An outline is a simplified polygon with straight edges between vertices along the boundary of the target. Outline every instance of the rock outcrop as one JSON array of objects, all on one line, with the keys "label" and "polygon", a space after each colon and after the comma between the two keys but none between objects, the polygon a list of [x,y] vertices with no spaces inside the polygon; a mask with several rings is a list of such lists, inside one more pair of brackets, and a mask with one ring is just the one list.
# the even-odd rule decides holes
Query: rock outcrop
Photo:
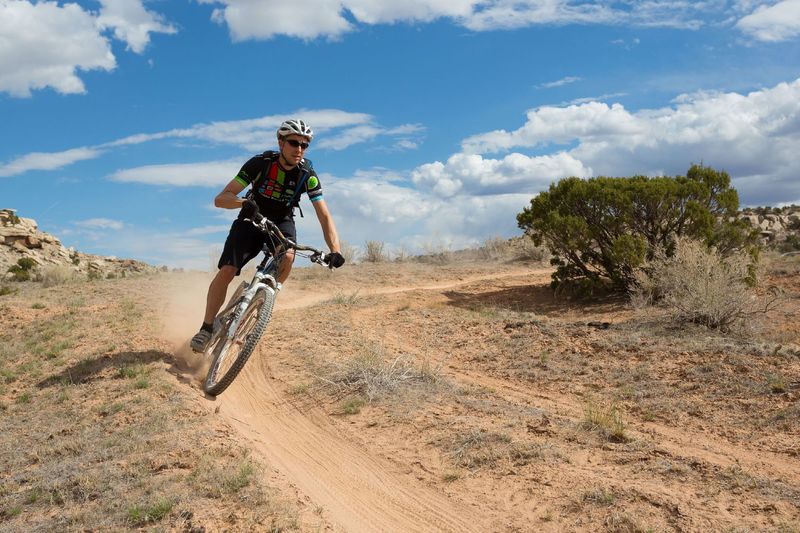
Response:
[{"label": "rock outcrop", "polygon": [[73,248],[64,247],[59,239],[52,235],[39,231],[37,222],[33,219],[18,217],[14,209],[0,209],[0,280],[7,276],[8,269],[23,258],[30,258],[40,268],[52,265],[63,266],[83,275],[101,278],[114,277],[121,277],[133,274],[156,272],[158,268],[136,260],[94,255],[79,252]]},{"label": "rock outcrop", "polygon": [[761,207],[757,208],[745,208],[738,217],[746,220],[759,231],[764,244],[771,247],[784,248],[787,243],[796,243],[800,234],[800,206],[793,205],[788,207],[778,208]]}]

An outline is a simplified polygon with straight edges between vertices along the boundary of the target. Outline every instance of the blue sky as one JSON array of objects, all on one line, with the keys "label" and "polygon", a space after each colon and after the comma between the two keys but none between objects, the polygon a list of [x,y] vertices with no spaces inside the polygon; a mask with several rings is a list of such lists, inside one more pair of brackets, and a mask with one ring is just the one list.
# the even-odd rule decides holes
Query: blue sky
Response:
[{"label": "blue sky", "polygon": [[[514,216],[540,191],[565,176],[677,175],[699,162],[730,172],[743,205],[800,203],[800,0],[617,1],[511,0],[296,0],[292,2],[241,0],[106,0],[71,3],[0,0],[0,208],[10,207],[83,252],[137,258],[154,264],[207,269],[222,245],[235,212],[213,208],[212,199],[250,156],[274,147],[274,130],[284,118],[305,118],[318,133],[306,156],[314,162],[342,239],[354,247],[378,239],[393,251],[468,246],[492,237],[519,235]],[[318,223],[306,198],[304,219],[298,219],[300,241],[322,246]]]}]

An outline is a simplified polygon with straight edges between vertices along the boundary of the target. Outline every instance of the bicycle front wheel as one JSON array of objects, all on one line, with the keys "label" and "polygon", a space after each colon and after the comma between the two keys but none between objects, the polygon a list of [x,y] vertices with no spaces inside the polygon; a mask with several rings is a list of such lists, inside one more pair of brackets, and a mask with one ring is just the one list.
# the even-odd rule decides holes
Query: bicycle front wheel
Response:
[{"label": "bicycle front wheel", "polygon": [[214,348],[212,354],[212,363],[209,369],[204,386],[205,393],[215,396],[221,394],[232,382],[242,369],[257,345],[271,317],[273,308],[275,295],[270,291],[262,289],[255,294],[248,307],[243,311],[243,315],[235,334],[231,339],[222,339]]}]

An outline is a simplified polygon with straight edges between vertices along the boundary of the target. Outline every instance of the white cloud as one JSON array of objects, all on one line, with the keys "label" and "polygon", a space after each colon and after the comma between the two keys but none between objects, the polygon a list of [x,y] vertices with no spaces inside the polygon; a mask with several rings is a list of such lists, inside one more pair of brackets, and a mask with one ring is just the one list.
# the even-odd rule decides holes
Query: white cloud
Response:
[{"label": "white cloud", "polygon": [[212,15],[214,21],[227,24],[234,42],[250,39],[266,39],[279,34],[305,39],[315,38],[321,35],[335,37],[352,30],[352,26],[342,14],[342,3],[338,0],[295,0],[291,2],[255,2],[248,0],[198,0],[202,3],[218,5],[223,4],[223,8],[215,9]]},{"label": "white cloud", "polygon": [[580,105],[571,105],[567,107],[541,107],[528,112],[526,125],[510,133],[503,130],[499,130],[470,137],[461,142],[463,149],[469,153],[479,153],[503,151],[515,147],[530,147],[551,143],[567,144],[576,139],[591,139],[597,136],[605,138],[629,139],[633,136],[639,136],[645,133],[643,125],[620,104],[609,105],[598,102],[592,102]]},{"label": "white cloud", "polygon": [[380,136],[404,136],[424,129],[418,125],[405,125],[392,128],[386,128],[375,123],[374,117],[368,114],[348,112],[334,109],[321,110],[300,110],[284,115],[272,115],[251,119],[215,122],[150,134],[138,134],[107,143],[101,146],[117,146],[143,143],[170,138],[192,139],[221,144],[234,145],[250,151],[259,151],[276,144],[276,129],[286,118],[301,117],[314,128],[316,147],[338,150],[343,150],[355,144],[371,141]]},{"label": "white cloud", "polygon": [[[222,225],[212,225],[189,229],[189,230],[182,232],[184,236],[199,236],[204,235],[224,233],[228,232],[230,228],[230,224],[226,224]],[[235,214],[238,213],[234,210],[230,210]]]},{"label": "white cloud", "polygon": [[570,176],[589,177],[593,171],[568,154],[561,152],[551,155],[532,157],[517,153],[510,154],[501,159],[486,159],[479,155],[462,153],[451,156],[446,163],[436,162],[423,165],[412,171],[411,176],[415,184],[431,191],[438,196],[446,198],[461,194],[473,196],[484,196],[514,193],[525,193],[532,195],[546,188],[552,181]]},{"label": "white cloud", "polygon": [[113,181],[141,183],[151,185],[183,187],[222,187],[235,177],[243,162],[239,160],[230,160],[228,161],[217,161],[183,164],[172,164],[150,165],[116,171],[107,178]]},{"label": "white cloud", "polygon": [[254,2],[250,0],[199,0],[200,2],[217,6],[212,15],[213,20],[227,25],[234,41],[250,39],[268,39],[276,35],[284,35],[304,39],[313,39],[318,37],[337,38],[358,28],[351,20],[364,25],[387,24],[402,22],[423,23],[445,18],[474,31],[486,31],[542,25],[599,24],[671,27],[697,29],[715,15],[718,20],[725,16],[719,2],[706,2],[630,0],[610,6],[600,2],[573,0],[447,0],[434,2],[429,0],[411,0],[400,2],[393,0],[301,0],[290,3],[270,2]]},{"label": "white cloud", "polygon": [[82,228],[95,229],[101,229],[120,230],[124,228],[125,224],[119,221],[105,218],[92,218],[81,221],[76,221],[75,225]]},{"label": "white cloud", "polygon": [[[351,245],[361,246],[368,240],[382,241],[395,249],[402,247],[411,252],[421,252],[430,246],[458,248],[477,244],[490,237],[501,235],[507,236],[520,233],[513,215],[519,212],[530,202],[531,194],[498,194],[478,196],[458,195],[446,199],[413,187],[410,183],[397,174],[381,169],[359,172],[349,178],[336,178],[325,174],[321,176],[326,199],[336,223],[340,238]],[[319,225],[313,215],[297,219],[299,241],[315,246],[324,246]]]},{"label": "white cloud", "polygon": [[60,4],[48,1],[33,2],[29,0],[0,0],[0,90],[17,97],[29,97],[32,91],[49,87],[62,94],[81,94],[87,91],[79,75],[80,71],[99,70],[112,71],[117,65],[107,38],[103,34],[103,30],[112,29],[114,37],[127,43],[128,49],[141,53],[149,41],[149,35],[154,32],[175,33],[175,28],[163,22],[160,16],[145,9],[140,0],[101,0],[100,14],[85,10],[76,3]]},{"label": "white cloud", "polygon": [[800,183],[795,172],[796,153],[800,153],[800,79],[747,94],[727,93],[699,93],[679,96],[672,107],[631,112],[619,104],[590,103],[565,107],[543,107],[528,112],[526,123],[512,132],[500,130],[471,137],[463,142],[464,151],[471,153],[493,152],[525,147],[540,147],[554,144],[574,144],[567,154],[599,175],[665,174],[672,175],[684,173],[690,164],[702,162],[730,173],[743,201],[751,203],[773,203],[778,199],[790,200],[800,197]]},{"label": "white cloud", "polygon": [[603,101],[621,97],[628,95],[624,92],[617,92],[615,93],[610,93],[597,96],[576,98],[565,103],[568,104],[580,104],[599,101]]},{"label": "white cloud", "polygon": [[582,80],[582,77],[568,76],[552,82],[548,82],[537,85],[534,87],[541,89],[546,89],[559,87],[576,82]]},{"label": "white cloud", "polygon": [[89,147],[82,147],[64,151],[47,153],[41,152],[33,152],[20,157],[0,166],[0,177],[4,177],[11,176],[34,170],[52,170],[60,168],[76,162],[96,158],[104,152],[100,149]]},{"label": "white cloud", "polygon": [[[0,177],[16,175],[31,170],[52,170],[66,166],[80,160],[92,159],[113,148],[169,139],[190,139],[218,144],[234,145],[254,153],[276,146],[276,130],[282,121],[291,116],[302,116],[315,130],[316,147],[342,151],[354,144],[372,141],[380,137],[394,137],[399,138],[390,149],[416,149],[417,144],[404,138],[410,134],[420,132],[425,129],[416,123],[389,128],[377,125],[372,115],[328,109],[318,110],[303,110],[285,115],[266,116],[254,119],[216,122],[149,134],[136,134],[92,147],[84,147],[53,153],[36,152],[27,154],[0,166]],[[153,173],[171,170],[175,165],[156,166],[150,167],[141,167],[127,171],[119,171],[112,176],[120,181],[159,182]],[[201,182],[205,187],[210,182]]]},{"label": "white cloud", "polygon": [[784,41],[800,35],[800,0],[783,0],[769,6],[761,5],[752,13],[740,19],[736,25],[739,29],[758,40],[769,42]]},{"label": "white cloud", "polygon": [[113,70],[116,65],[109,43],[99,32],[92,14],[85,11],[77,4],[71,3],[60,6],[55,2],[40,2],[35,4],[25,0],[2,0],[0,4],[0,83],[0,89],[18,97],[29,97],[32,90],[50,87],[61,93],[72,94],[85,92],[84,84],[77,74],[77,70]]},{"label": "white cloud", "polygon": [[174,34],[177,30],[172,26],[164,22],[162,15],[147,11],[140,0],[99,0],[102,6],[97,22],[101,28],[105,29],[109,28],[113,29],[115,38],[127,43],[127,48],[136,53],[142,53],[149,42],[151,33],[159,33]]}]

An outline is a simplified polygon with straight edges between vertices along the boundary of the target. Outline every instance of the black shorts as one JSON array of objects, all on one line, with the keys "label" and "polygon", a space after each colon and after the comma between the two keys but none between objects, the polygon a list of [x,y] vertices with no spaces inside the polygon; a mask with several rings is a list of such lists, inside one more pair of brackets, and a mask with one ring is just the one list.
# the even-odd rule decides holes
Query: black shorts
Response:
[{"label": "black shorts", "polygon": [[[237,268],[236,275],[240,274],[243,267],[252,259],[260,253],[267,237],[249,222],[245,222],[238,219],[233,222],[218,263],[218,268],[230,265]],[[296,242],[296,231],[294,219],[291,215],[287,217],[273,221],[280,229],[284,236]]]}]

